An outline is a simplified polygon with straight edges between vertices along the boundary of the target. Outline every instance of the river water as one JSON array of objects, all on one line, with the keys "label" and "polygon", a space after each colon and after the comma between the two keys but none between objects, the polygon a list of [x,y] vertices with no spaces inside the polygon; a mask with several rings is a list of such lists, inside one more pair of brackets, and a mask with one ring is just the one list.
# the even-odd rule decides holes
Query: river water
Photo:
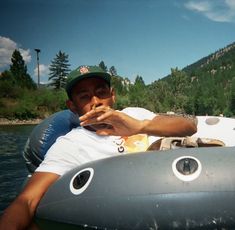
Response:
[{"label": "river water", "polygon": [[[22,154],[24,147],[28,137],[35,126],[36,125],[20,125],[10,126],[6,125],[0,126],[0,216],[8,205],[13,201],[22,188],[22,186],[28,173]],[[41,220],[40,222],[35,220],[34,224],[28,230],[49,230],[53,229],[62,230],[82,230],[85,228],[72,225],[66,225],[59,223]],[[86,227],[87,230],[91,229]]]},{"label": "river water", "polygon": [[27,171],[22,154],[23,149],[27,139],[30,133],[34,127],[34,125],[19,125],[11,126],[5,125],[7,126],[0,126],[0,216],[3,211],[16,196],[22,188],[22,184],[27,175]]}]

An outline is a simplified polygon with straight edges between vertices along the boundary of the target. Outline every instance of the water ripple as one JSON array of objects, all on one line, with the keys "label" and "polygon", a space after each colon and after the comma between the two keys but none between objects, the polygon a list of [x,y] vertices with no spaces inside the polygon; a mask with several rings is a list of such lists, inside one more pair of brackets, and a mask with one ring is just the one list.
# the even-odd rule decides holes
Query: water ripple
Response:
[{"label": "water ripple", "polygon": [[0,215],[3,211],[15,197],[19,192],[22,187],[22,184],[27,175],[27,170],[22,156],[22,152],[27,139],[34,126],[30,125],[25,125],[21,126],[0,126]]}]

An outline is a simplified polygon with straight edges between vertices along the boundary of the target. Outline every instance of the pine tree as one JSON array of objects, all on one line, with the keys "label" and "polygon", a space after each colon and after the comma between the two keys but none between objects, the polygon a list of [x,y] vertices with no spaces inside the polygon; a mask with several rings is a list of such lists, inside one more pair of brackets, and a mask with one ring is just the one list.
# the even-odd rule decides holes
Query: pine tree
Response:
[{"label": "pine tree", "polygon": [[66,82],[66,78],[70,70],[69,68],[70,64],[68,64],[68,55],[67,55],[63,52],[59,51],[55,58],[53,59],[49,68],[50,71],[49,76],[50,74],[49,80],[51,80],[53,81],[49,84],[52,86],[56,89],[60,89],[65,87]]},{"label": "pine tree", "polygon": [[112,77],[113,76],[117,76],[117,71],[115,67],[113,66],[111,66],[109,70],[109,71]]},{"label": "pine tree", "polygon": [[10,65],[10,71],[13,77],[13,79],[12,79],[14,83],[23,88],[34,89],[36,88],[36,84],[35,84],[30,76],[27,72],[27,66],[26,66],[24,61],[23,58],[18,50],[15,50],[12,55],[11,62],[12,60],[12,65]]},{"label": "pine tree", "polygon": [[134,85],[139,86],[137,87],[143,88],[145,85],[145,83],[142,77],[142,76],[137,75],[135,79]]},{"label": "pine tree", "polygon": [[145,107],[146,109],[146,103],[148,100],[146,98],[146,87],[143,78],[141,76],[137,75],[135,79],[135,81],[133,85],[132,84],[130,88],[129,95],[130,103],[134,106],[141,107]]},{"label": "pine tree", "polygon": [[105,61],[101,61],[99,64],[100,69],[101,67],[106,73],[108,69],[104,62]]}]

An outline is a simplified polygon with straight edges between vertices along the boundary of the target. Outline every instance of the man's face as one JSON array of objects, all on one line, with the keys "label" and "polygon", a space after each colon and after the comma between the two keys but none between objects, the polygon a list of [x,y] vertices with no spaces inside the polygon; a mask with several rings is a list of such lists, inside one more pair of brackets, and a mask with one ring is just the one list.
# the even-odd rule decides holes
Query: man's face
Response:
[{"label": "man's face", "polygon": [[108,106],[112,107],[115,100],[115,96],[114,92],[107,84],[103,79],[99,78],[91,77],[92,78],[87,78],[80,81],[73,87],[72,94],[72,100],[67,101],[67,106],[74,112],[78,113],[79,117],[80,116],[90,111],[92,108],[97,107],[102,105],[104,106]]}]

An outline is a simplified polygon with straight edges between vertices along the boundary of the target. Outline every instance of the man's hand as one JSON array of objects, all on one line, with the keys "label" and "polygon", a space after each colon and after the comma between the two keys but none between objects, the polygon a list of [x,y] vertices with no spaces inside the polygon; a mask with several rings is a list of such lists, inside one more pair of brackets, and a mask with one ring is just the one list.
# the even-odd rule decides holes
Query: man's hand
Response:
[{"label": "man's hand", "polygon": [[109,107],[101,106],[93,109],[84,115],[80,117],[81,126],[90,126],[97,134],[102,135],[128,136],[142,133],[144,134],[156,136],[163,136],[167,137],[172,136],[179,136],[177,137],[186,136],[190,136],[197,131],[197,125],[193,120],[186,117],[180,116],[157,115],[151,120],[138,120],[131,117],[119,111],[114,110]]},{"label": "man's hand", "polygon": [[142,127],[144,122],[133,118],[129,116],[124,113],[114,110],[109,107],[105,106],[101,106],[93,109],[87,113],[80,117],[81,125],[82,126],[89,126],[96,130],[96,133],[100,135],[107,135],[124,136],[128,136],[140,133]]}]

